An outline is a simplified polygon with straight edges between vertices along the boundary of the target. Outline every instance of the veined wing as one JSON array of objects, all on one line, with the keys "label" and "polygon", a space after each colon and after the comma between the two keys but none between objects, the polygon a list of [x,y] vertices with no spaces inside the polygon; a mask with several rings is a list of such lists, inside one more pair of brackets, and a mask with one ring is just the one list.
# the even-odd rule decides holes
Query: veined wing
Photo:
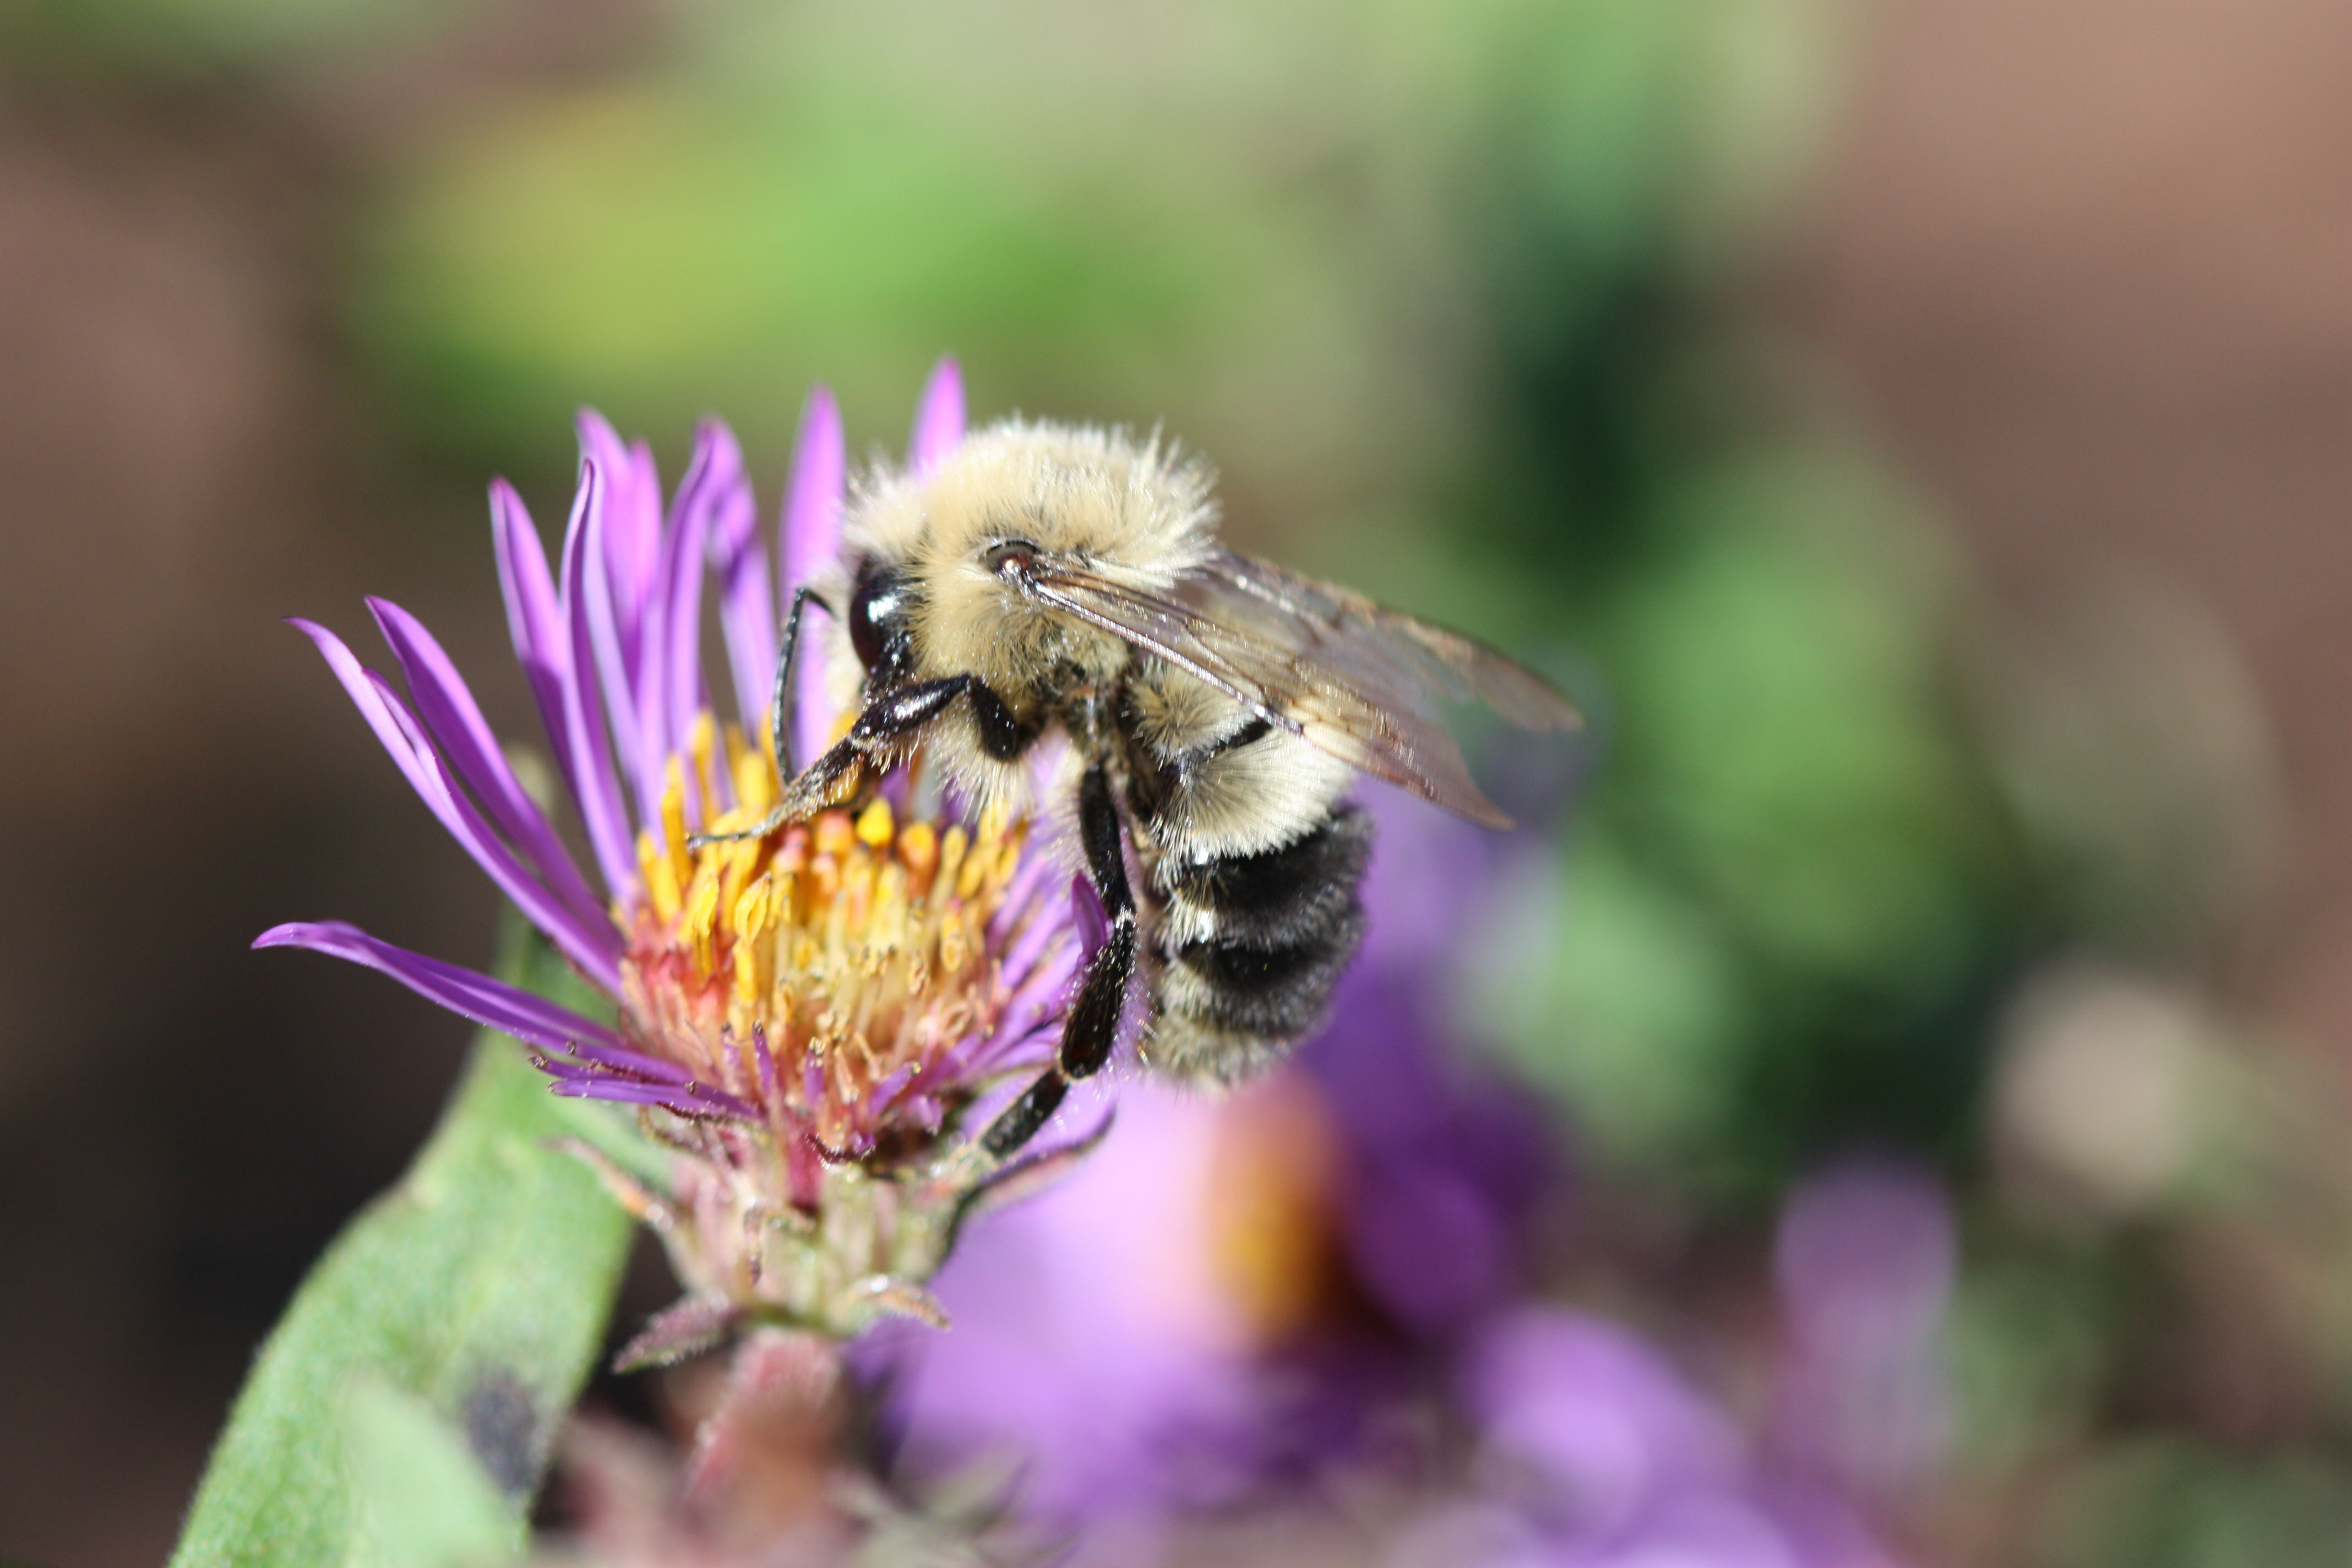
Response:
[{"label": "veined wing", "polygon": [[1213,686],[1351,767],[1401,785],[1470,820],[1498,828],[1510,824],[1471,781],[1458,747],[1433,710],[1438,697],[1482,700],[1524,728],[1561,729],[1577,723],[1576,710],[1538,677],[1474,640],[1426,625],[1347,591],[1221,550],[1163,589],[1140,585],[1099,569],[1040,554],[1023,574],[1024,585],[1045,603],[1111,633]]},{"label": "veined wing", "polygon": [[1543,678],[1481,642],[1380,605],[1359,594],[1237,552],[1220,550],[1181,583],[1176,595],[1222,624],[1257,631],[1273,643],[1298,642],[1300,654],[1366,694],[1423,709],[1433,697],[1483,703],[1517,727],[1535,731],[1570,731],[1582,723],[1577,709]]}]

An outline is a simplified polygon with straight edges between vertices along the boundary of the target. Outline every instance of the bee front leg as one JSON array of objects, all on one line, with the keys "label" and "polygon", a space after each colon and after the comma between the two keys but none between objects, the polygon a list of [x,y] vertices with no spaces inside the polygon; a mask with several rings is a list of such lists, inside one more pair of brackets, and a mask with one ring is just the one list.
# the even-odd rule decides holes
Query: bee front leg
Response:
[{"label": "bee front leg", "polygon": [[[804,584],[796,590],[785,618],[770,710],[772,748],[779,779],[786,781],[788,803],[799,781],[793,760],[790,738],[795,707],[795,678],[805,607],[813,602],[831,615],[832,605],[812,587]],[[765,837],[789,818],[788,805],[780,804],[751,827],[724,833],[689,835],[688,845],[693,847]],[[833,771],[836,777],[846,770],[846,763],[836,764]],[[820,762],[832,760],[830,752]]]},{"label": "bee front leg", "polygon": [[796,777],[791,745],[791,730],[796,707],[795,678],[804,607],[812,601],[833,615],[832,606],[811,587],[804,584],[796,590],[786,617],[771,706],[771,742],[779,779],[790,781]]},{"label": "bee front leg", "polygon": [[1092,956],[1067,1016],[1055,1063],[995,1119],[982,1137],[982,1147],[995,1159],[1006,1158],[1033,1138],[1061,1103],[1071,1082],[1100,1071],[1110,1057],[1136,956],[1137,918],[1135,902],[1126,872],[1121,826],[1107,771],[1098,762],[1086,773],[1078,793],[1078,820],[1087,874],[1110,922],[1109,935]]},{"label": "bee front leg", "polygon": [[729,833],[689,836],[689,847],[762,837],[787,821],[803,817],[853,796],[878,764],[885,766],[949,704],[976,683],[969,675],[900,685],[870,698],[846,735],[786,784],[782,798],[759,825]]}]

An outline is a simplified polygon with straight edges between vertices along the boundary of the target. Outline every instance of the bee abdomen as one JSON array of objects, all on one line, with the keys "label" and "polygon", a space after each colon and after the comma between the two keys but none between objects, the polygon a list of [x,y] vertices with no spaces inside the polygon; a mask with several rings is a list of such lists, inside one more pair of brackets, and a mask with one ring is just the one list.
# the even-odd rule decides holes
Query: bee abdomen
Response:
[{"label": "bee abdomen", "polygon": [[1339,806],[1316,828],[1288,845],[1256,855],[1220,858],[1161,870],[1169,933],[1175,946],[1213,942],[1266,952],[1310,942],[1344,921],[1352,908],[1370,856],[1370,820],[1353,806]]},{"label": "bee abdomen", "polygon": [[1180,1077],[1228,1082],[1248,1076],[1321,1022],[1336,984],[1359,948],[1366,924],[1358,891],[1369,858],[1370,823],[1360,811],[1343,805],[1308,834],[1281,848],[1188,867],[1161,878],[1167,900],[1157,984],[1160,1020],[1149,1055],[1156,1067]]}]

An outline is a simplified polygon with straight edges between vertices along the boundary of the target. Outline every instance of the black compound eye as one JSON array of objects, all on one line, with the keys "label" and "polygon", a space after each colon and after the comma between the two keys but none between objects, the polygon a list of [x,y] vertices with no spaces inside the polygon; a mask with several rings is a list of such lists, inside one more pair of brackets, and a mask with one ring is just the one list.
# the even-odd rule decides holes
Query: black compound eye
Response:
[{"label": "black compound eye", "polygon": [[870,559],[861,565],[855,584],[847,620],[853,647],[861,663],[871,670],[883,660],[893,631],[897,630],[905,612],[905,584],[900,572]]},{"label": "black compound eye", "polygon": [[1030,568],[1039,548],[1028,540],[1010,539],[992,543],[983,552],[982,563],[992,575],[1024,573]]}]

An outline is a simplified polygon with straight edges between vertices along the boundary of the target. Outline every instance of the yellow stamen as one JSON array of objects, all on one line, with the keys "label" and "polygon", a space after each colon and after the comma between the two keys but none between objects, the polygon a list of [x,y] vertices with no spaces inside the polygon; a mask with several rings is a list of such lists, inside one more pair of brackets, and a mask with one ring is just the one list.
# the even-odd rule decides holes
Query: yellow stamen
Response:
[{"label": "yellow stamen", "polygon": [[1025,824],[1006,837],[998,848],[989,879],[991,893],[1001,892],[1009,884],[1017,867],[1026,835]]},{"label": "yellow stamen", "polygon": [[909,874],[911,895],[918,899],[927,896],[940,861],[940,844],[936,830],[928,823],[918,821],[906,826],[898,836],[898,851]]},{"label": "yellow stamen", "polygon": [[715,764],[718,740],[716,722],[707,710],[698,713],[689,729],[688,746],[695,766],[695,781],[700,795],[701,816],[707,821],[717,815],[720,798]]},{"label": "yellow stamen", "polygon": [[830,810],[820,814],[814,824],[813,841],[816,853],[839,858],[849,853],[856,838],[850,817],[845,811]]},{"label": "yellow stamen", "polygon": [[662,850],[651,830],[640,832],[637,847],[641,875],[656,916],[666,925],[676,921],[680,907],[680,886],[675,864]]},{"label": "yellow stamen", "polygon": [[970,842],[969,836],[961,825],[951,825],[941,839],[935,884],[954,890],[959,887],[959,876]]},{"label": "yellow stamen", "polygon": [[694,872],[694,859],[686,844],[687,831],[684,775],[679,759],[674,755],[667,762],[665,784],[659,804],[659,816],[671,868],[677,886],[687,886]]},{"label": "yellow stamen", "polygon": [[719,857],[719,893],[722,914],[719,929],[724,933],[733,934],[740,929],[735,923],[735,913],[743,892],[752,879],[761,855],[761,844],[753,840],[741,840],[708,851]]},{"label": "yellow stamen", "polygon": [[780,795],[773,761],[766,750],[751,748],[739,728],[730,723],[726,727],[725,737],[730,772],[742,809],[755,819],[765,816]]},{"label": "yellow stamen", "polygon": [[773,882],[764,875],[748,886],[735,902],[732,913],[737,940],[733,951],[735,1000],[744,1009],[754,1007],[766,988],[762,961],[771,950],[760,939],[771,926],[773,905]]},{"label": "yellow stamen", "polygon": [[708,975],[715,968],[714,933],[719,903],[719,878],[714,868],[707,863],[696,875],[685,900],[681,931],[691,942],[695,963],[700,972]]},{"label": "yellow stamen", "polygon": [[857,818],[855,828],[856,837],[870,847],[880,849],[890,844],[895,835],[894,815],[887,800],[876,798]]},{"label": "yellow stamen", "polygon": [[957,895],[967,901],[973,899],[979,892],[992,863],[993,858],[984,844],[981,852],[969,854],[964,857],[955,885]]},{"label": "yellow stamen", "polygon": [[907,871],[903,866],[888,861],[881,863],[875,881],[876,903],[867,921],[876,945],[896,952],[905,946],[909,910]]}]

